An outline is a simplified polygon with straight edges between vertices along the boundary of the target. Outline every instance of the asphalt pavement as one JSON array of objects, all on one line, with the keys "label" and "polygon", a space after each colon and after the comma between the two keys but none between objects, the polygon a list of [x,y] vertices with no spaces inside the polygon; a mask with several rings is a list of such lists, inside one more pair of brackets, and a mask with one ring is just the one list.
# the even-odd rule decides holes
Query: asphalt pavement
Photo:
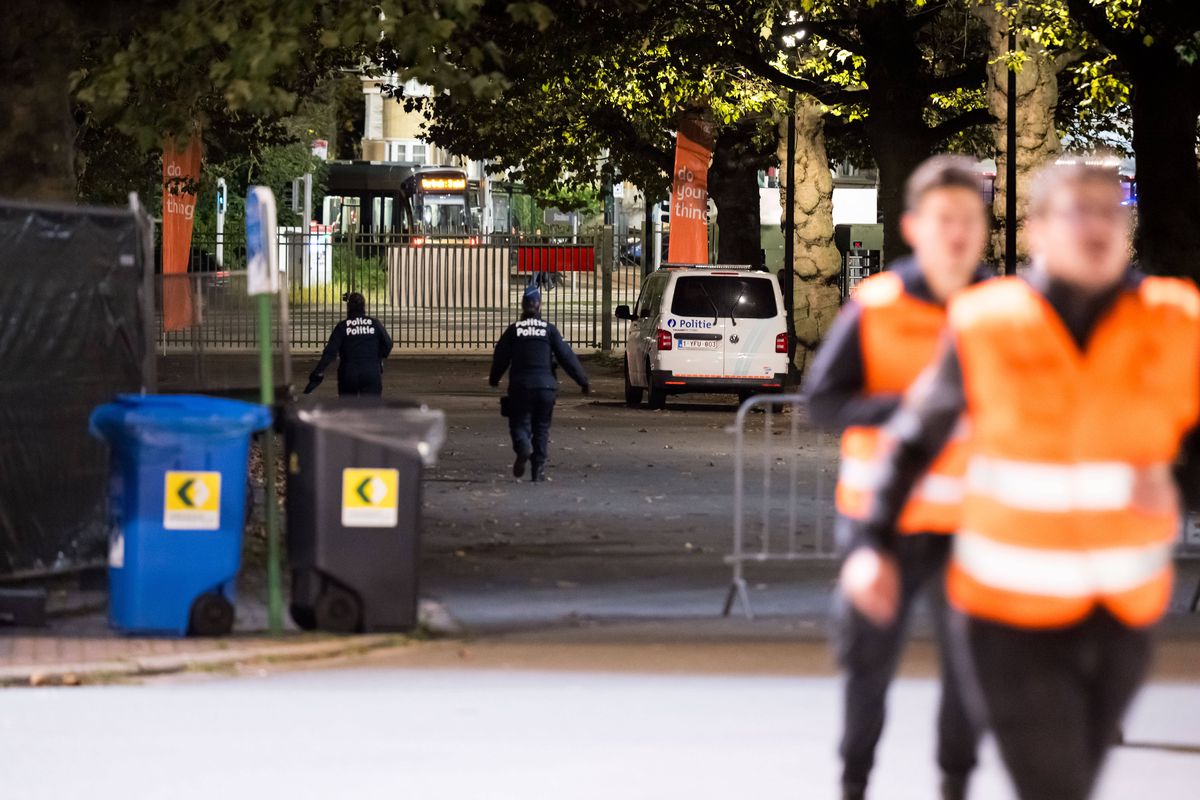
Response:
[{"label": "asphalt pavement", "polygon": [[[487,360],[426,362],[428,368],[410,376],[407,362],[388,372],[389,390],[404,393],[408,386],[431,405],[445,410],[449,427],[446,444],[425,485],[424,593],[443,603],[470,633],[492,633],[539,626],[596,624],[645,619],[707,620],[717,625],[731,574],[723,559],[732,546],[734,437],[730,430],[738,404],[734,396],[679,396],[662,411],[625,407],[620,363],[589,361],[593,392],[589,397],[564,379],[554,417],[547,483],[537,484],[511,477],[513,457],[505,420],[497,413],[500,391],[487,387]],[[754,608],[762,617],[824,619],[834,573],[828,561],[752,567],[748,574]],[[830,477],[837,461],[834,441],[803,429],[800,444],[812,457],[801,476],[799,503],[804,536],[815,534],[811,514],[832,511],[830,491],[818,503],[815,474],[822,469]],[[755,414],[748,427],[761,433],[763,414]],[[732,622],[740,629],[751,623],[739,618]]]}]

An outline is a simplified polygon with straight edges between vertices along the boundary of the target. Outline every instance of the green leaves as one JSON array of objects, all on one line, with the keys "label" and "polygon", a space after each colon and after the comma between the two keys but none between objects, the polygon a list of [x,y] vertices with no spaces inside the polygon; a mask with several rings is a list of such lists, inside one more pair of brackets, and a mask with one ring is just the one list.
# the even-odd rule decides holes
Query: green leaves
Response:
[{"label": "green leaves", "polygon": [[[212,107],[273,119],[294,112],[298,98],[311,91],[323,76],[345,69],[371,68],[394,71],[446,90],[479,95],[494,93],[502,86],[491,43],[466,34],[479,15],[483,0],[196,0],[142,7],[132,36],[97,41],[95,64],[75,72],[76,99],[88,106],[98,121],[113,125],[145,146],[152,146],[166,134],[205,124]],[[536,29],[548,25],[552,17],[544,3],[510,3],[511,15]]]},{"label": "green leaves", "polygon": [[553,11],[543,3],[537,2],[515,2],[507,4],[506,10],[515,21],[530,23],[539,31],[545,31],[555,19]]}]

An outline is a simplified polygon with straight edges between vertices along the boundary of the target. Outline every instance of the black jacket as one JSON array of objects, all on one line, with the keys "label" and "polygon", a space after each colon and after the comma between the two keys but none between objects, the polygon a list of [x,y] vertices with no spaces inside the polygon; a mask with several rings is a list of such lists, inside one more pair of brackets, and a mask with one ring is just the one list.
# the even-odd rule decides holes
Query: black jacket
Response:
[{"label": "black jacket", "polygon": [[533,389],[556,389],[558,384],[554,369],[556,360],[576,383],[583,387],[588,386],[588,377],[575,354],[554,325],[538,318],[527,318],[509,326],[496,344],[489,380],[492,385],[497,385],[504,373],[511,369],[508,388]]},{"label": "black jacket", "polygon": [[[819,428],[839,432],[851,426],[878,426],[887,422],[900,405],[901,395],[864,395],[865,370],[860,338],[861,308],[852,297],[843,307],[829,329],[806,374],[803,388],[812,423]],[[913,257],[904,257],[889,266],[889,271],[900,277],[906,293],[924,302],[937,303]],[[994,274],[990,266],[980,265],[972,282],[985,280]]]},{"label": "black jacket", "polygon": [[381,360],[388,356],[393,346],[392,339],[382,324],[374,318],[365,316],[349,318],[338,323],[333,330],[319,362],[313,373],[314,377],[322,375],[335,358],[339,360],[338,371],[339,379],[349,375],[378,374],[381,370]]}]

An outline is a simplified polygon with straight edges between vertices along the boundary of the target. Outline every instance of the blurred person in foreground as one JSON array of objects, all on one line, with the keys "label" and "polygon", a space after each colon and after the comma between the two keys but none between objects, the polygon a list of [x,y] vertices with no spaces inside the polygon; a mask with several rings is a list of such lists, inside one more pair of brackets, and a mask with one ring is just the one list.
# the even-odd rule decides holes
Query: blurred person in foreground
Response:
[{"label": "blurred person in foreground", "polygon": [[895,617],[901,601],[896,526],[910,492],[966,414],[971,423],[967,449],[967,489],[946,583],[951,602],[966,615],[961,643],[989,725],[1021,800],[1082,800],[1089,797],[1123,714],[1145,677],[1151,654],[1151,631],[1167,609],[1172,594],[1173,546],[1179,527],[1179,502],[1170,468],[1182,441],[1196,423],[1200,401],[1200,294],[1189,281],[1142,276],[1129,266],[1131,221],[1116,171],[1078,163],[1047,166],[1031,183],[1026,227],[1033,261],[1028,275],[994,280],[961,293],[950,303],[948,332],[934,368],[918,382],[887,429],[893,447],[883,460],[880,486],[862,530],[866,541],[859,570],[841,581],[846,594],[863,613],[884,623]]},{"label": "blurred person in foreground", "polygon": [[531,467],[531,481],[538,482],[545,480],[544,466],[548,457],[549,436],[558,385],[555,368],[559,363],[586,395],[590,392],[588,377],[575,354],[556,327],[541,318],[541,295],[536,282],[531,282],[523,293],[521,319],[507,328],[496,344],[488,383],[496,388],[505,372],[509,371],[509,382],[504,407],[509,421],[510,435],[516,456],[512,470],[514,477],[523,477],[527,464]]},{"label": "blurred person in foreground", "polygon": [[[990,273],[980,266],[988,235],[988,218],[975,165],[964,157],[938,156],[918,167],[908,181],[902,231],[914,254],[890,265],[887,271],[864,279],[834,322],[809,372],[805,389],[813,423],[842,432],[840,472],[837,489],[839,546],[848,556],[843,569],[853,572],[863,557],[853,522],[864,519],[877,478],[881,427],[899,407],[903,394],[937,355],[946,317],[945,304],[951,296]],[[870,616],[843,602],[838,604],[835,619],[839,663],[844,674],[844,727],[840,748],[843,763],[842,788],[845,800],[863,799],[884,723],[886,695],[903,649],[909,617],[917,597],[923,593],[930,603],[941,652],[942,696],[938,717],[937,760],[942,773],[942,797],[949,800],[965,798],[970,774],[976,763],[977,734],[968,717],[954,669],[949,665],[948,618],[942,585],[953,533],[957,528],[963,491],[964,460],[961,441],[949,442],[889,532],[898,568],[897,609],[886,618]]]},{"label": "blurred person in foreground", "polygon": [[357,292],[346,294],[347,318],[337,323],[332,332],[318,364],[310,375],[304,393],[309,394],[323,381],[325,371],[334,360],[338,359],[338,396],[380,396],[382,392],[382,361],[390,354],[394,342],[380,321],[366,315],[365,297]]}]

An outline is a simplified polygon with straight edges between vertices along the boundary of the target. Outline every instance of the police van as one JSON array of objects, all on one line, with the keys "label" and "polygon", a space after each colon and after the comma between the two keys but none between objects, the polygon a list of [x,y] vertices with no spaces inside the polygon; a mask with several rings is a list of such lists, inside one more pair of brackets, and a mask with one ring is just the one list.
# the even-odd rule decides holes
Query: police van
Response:
[{"label": "police van", "polygon": [[743,399],[754,394],[782,392],[788,371],[788,339],[785,306],[776,276],[741,266],[665,266],[644,279],[635,307],[617,306],[616,317],[630,321],[625,358],[625,398],[630,407],[640,406],[644,395],[651,409],[663,408],[667,395],[685,393],[731,393]]}]

